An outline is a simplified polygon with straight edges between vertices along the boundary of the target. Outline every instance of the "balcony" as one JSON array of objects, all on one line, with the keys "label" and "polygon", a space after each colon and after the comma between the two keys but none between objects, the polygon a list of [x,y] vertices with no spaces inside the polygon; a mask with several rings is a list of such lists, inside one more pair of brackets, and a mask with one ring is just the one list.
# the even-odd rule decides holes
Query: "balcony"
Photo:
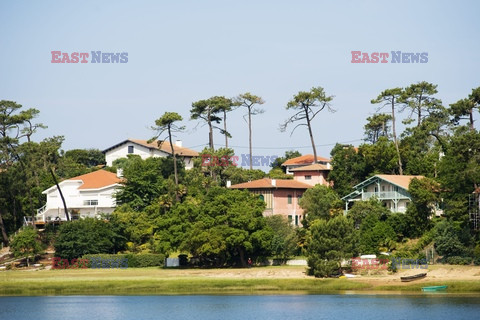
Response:
[{"label": "balcony", "polygon": [[362,200],[367,200],[373,197],[377,197],[380,200],[395,200],[406,199],[410,199],[410,198],[406,193],[397,191],[383,191],[379,192],[363,192],[362,195]]}]

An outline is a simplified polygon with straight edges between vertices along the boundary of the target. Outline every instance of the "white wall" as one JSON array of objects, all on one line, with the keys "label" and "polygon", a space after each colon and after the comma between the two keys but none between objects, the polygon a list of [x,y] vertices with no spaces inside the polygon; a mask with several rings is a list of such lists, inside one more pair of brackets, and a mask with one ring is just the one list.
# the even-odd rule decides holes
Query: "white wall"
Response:
[{"label": "white wall", "polygon": [[[166,157],[170,154],[157,149],[151,149],[135,143],[128,142],[122,145],[121,145],[114,149],[110,150],[105,154],[106,162],[106,166],[112,166],[113,161],[122,158],[126,158],[128,154],[128,147],[132,145],[134,149],[132,154],[139,155],[143,159],[151,157]],[[186,170],[193,168],[193,161],[192,157],[179,157],[184,161]]]}]

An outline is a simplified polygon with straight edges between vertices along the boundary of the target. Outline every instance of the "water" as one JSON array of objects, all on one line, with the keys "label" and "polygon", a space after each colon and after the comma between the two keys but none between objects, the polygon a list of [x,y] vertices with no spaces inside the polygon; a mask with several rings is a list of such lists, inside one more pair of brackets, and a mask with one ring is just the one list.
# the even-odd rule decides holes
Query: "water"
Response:
[{"label": "water", "polygon": [[0,320],[27,319],[60,319],[65,320],[88,319],[116,320],[133,319],[139,320],[160,319],[176,320],[185,319],[198,320],[211,319],[234,320],[238,319],[279,320],[290,319],[299,320],[316,319],[342,320],[349,319],[409,319],[466,319],[470,320],[478,319],[480,312],[480,296],[424,295],[301,295],[266,295],[256,296],[247,296],[58,296],[36,297],[0,297]]}]

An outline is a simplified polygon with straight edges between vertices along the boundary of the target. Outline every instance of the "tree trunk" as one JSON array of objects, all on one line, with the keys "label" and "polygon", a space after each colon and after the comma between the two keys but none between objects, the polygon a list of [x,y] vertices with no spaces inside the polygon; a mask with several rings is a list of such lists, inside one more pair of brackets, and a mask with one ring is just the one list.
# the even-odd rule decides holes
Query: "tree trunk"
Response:
[{"label": "tree trunk", "polygon": [[314,155],[314,159],[313,163],[317,163],[317,154],[314,139],[313,135],[310,121],[308,112],[308,108],[304,107],[305,112],[306,116],[307,124],[311,141]]},{"label": "tree trunk", "polygon": [[8,246],[9,242],[9,240],[6,231],[3,221],[3,218],[1,210],[0,211],[0,227],[2,235],[2,239],[4,246]]},{"label": "tree trunk", "polygon": [[402,163],[400,154],[399,149],[398,143],[396,135],[395,120],[395,97],[392,96],[392,130],[394,142],[397,154],[398,159],[399,173],[401,175],[403,175]]},{"label": "tree trunk", "polygon": [[70,221],[70,218],[65,200],[65,199],[62,192],[60,188],[57,180],[52,168],[50,168],[50,172],[58,190],[63,204],[67,221]]},{"label": "tree trunk", "polygon": [[252,106],[248,107],[248,115],[249,121],[248,119],[249,129],[249,160],[250,170],[252,170],[252,134],[251,117],[251,107]]},{"label": "tree trunk", "polygon": [[473,108],[469,110],[469,114],[470,128],[472,131],[475,130],[474,125],[473,112]]},{"label": "tree trunk", "polygon": [[172,142],[171,130],[170,123],[168,126],[168,130],[169,140],[171,147],[171,152],[173,157],[174,165],[174,172],[175,184],[176,188],[175,193],[176,200],[178,203],[180,199],[179,195],[178,184],[177,162],[176,159],[176,155],[174,150],[174,146]]},{"label": "tree trunk", "polygon": [[226,110],[223,111],[224,115],[224,126],[225,142],[225,147],[228,148],[228,138],[227,125],[227,121]]}]

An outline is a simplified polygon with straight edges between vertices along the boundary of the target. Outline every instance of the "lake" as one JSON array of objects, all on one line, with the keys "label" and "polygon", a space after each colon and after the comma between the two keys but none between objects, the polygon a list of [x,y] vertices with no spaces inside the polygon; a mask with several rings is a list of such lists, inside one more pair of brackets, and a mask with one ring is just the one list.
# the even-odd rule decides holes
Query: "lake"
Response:
[{"label": "lake", "polygon": [[297,320],[344,319],[436,319],[478,319],[480,312],[480,296],[458,296],[445,294],[405,295],[384,295],[337,294],[333,295],[266,295],[230,296],[79,296],[5,297],[0,297],[0,320],[22,319],[32,319],[36,320],[51,319],[73,320],[77,319],[130,320],[167,319],[171,320],[182,319],[220,319],[225,320],[246,319],[267,320],[292,319]]}]

